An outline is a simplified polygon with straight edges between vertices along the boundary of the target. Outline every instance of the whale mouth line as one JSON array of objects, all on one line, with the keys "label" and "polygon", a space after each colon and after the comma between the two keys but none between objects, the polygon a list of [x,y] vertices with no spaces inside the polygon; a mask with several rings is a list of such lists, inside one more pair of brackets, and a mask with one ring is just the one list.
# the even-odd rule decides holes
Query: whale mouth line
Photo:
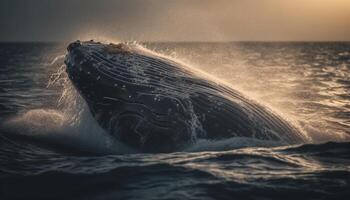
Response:
[{"label": "whale mouth line", "polygon": [[[91,41],[85,42],[72,42],[68,47],[68,53],[65,60],[68,77],[78,91],[85,100],[92,115],[100,126],[109,134],[124,143],[143,152],[169,152],[184,149],[198,140],[206,140],[213,141],[236,137],[242,137],[275,142],[282,144],[298,144],[308,140],[302,132],[280,116],[228,86],[214,81],[208,78],[196,75],[195,71],[191,71],[188,66],[168,58],[159,56],[136,45],[129,45],[124,43],[116,44],[105,44]],[[122,113],[135,113],[135,115],[126,115]]]}]

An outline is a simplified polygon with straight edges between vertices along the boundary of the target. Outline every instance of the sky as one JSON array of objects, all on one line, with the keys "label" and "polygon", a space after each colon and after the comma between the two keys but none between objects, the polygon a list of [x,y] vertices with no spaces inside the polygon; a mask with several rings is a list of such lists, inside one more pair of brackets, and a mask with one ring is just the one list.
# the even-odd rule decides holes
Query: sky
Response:
[{"label": "sky", "polygon": [[0,0],[0,41],[69,41],[79,39],[121,40],[154,41],[350,41],[350,0]]}]

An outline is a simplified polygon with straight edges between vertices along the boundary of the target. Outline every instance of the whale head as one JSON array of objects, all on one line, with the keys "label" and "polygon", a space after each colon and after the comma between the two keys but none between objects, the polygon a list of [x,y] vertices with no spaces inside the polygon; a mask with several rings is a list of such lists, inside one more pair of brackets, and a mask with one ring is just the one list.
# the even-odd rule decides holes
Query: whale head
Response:
[{"label": "whale head", "polygon": [[127,63],[130,58],[131,52],[131,48],[124,44],[110,44],[108,45],[97,42],[89,41],[85,42],[77,41],[70,44],[67,49],[68,53],[65,60],[67,74],[74,85],[87,102],[103,102],[106,97],[110,97],[110,95],[122,97],[126,97],[131,96],[132,90],[127,90],[127,86],[130,86],[131,77],[129,72],[131,66]]},{"label": "whale head", "polygon": [[121,141],[144,151],[170,151],[191,142],[192,124],[188,121],[192,119],[182,102],[170,95],[166,95],[165,91],[175,92],[168,88],[172,85],[169,83],[179,76],[173,74],[177,71],[175,66],[165,59],[152,54],[136,45],[121,44],[104,44],[97,42],[90,41],[86,42],[77,41],[70,44],[67,49],[68,53],[65,60],[67,73],[72,83],[87,103],[92,114],[102,127]]}]

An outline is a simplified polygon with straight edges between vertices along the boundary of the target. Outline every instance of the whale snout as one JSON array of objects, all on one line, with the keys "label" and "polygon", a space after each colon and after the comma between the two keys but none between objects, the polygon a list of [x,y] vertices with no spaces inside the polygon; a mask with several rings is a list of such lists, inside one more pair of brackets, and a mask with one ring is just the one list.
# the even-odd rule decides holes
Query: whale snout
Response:
[{"label": "whale snout", "polygon": [[[127,84],[124,77],[121,77],[124,71],[116,66],[118,64],[121,65],[120,59],[115,61],[118,62],[115,66],[110,60],[106,59],[111,57],[116,56],[120,53],[124,54],[126,50],[126,46],[113,44],[107,45],[101,45],[101,43],[92,41],[82,42],[78,40],[68,45],[67,50],[68,52],[65,61],[67,75],[75,87],[84,98],[90,102],[105,102],[111,95],[109,94],[114,94],[118,97],[127,97],[131,94],[126,89]],[[110,48],[111,53],[106,52],[105,48]],[[122,56],[121,61],[125,58],[121,55]],[[116,77],[120,77],[122,78],[114,78]]]},{"label": "whale snout", "polygon": [[70,52],[81,46],[81,43],[78,39],[77,41],[70,43],[67,48],[68,52]]}]

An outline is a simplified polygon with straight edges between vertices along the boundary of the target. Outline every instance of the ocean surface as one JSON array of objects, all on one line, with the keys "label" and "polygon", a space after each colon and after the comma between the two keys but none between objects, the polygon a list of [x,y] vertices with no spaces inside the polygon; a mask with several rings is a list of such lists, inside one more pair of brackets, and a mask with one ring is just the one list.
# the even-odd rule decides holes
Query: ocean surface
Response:
[{"label": "ocean surface", "polygon": [[96,123],[83,101],[66,78],[64,60],[67,44],[59,43],[0,43],[0,199],[199,199],[348,199],[350,195],[350,43],[263,43],[248,42],[244,43],[143,43],[147,48],[180,60],[195,68],[200,69],[223,80],[238,90],[282,116],[308,136],[309,143],[292,146],[283,146],[267,141],[262,141],[241,137],[217,141],[199,140],[194,144],[181,152],[146,154],[134,151],[110,137]]}]

